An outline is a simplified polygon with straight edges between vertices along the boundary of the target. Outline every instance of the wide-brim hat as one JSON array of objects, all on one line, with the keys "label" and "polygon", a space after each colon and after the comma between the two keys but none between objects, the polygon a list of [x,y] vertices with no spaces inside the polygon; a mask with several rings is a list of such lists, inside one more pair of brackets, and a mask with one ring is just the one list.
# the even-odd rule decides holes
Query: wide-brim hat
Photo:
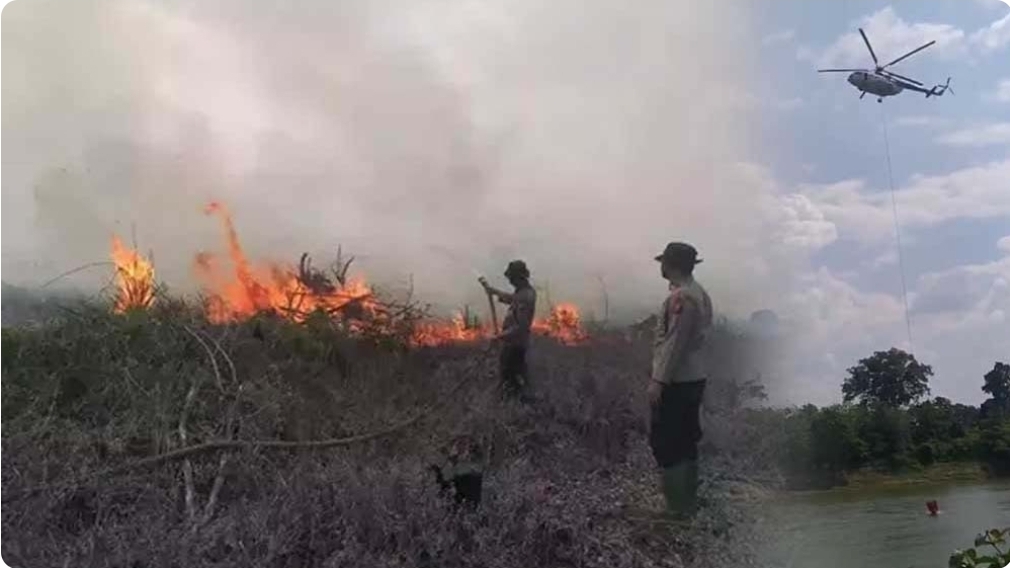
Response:
[{"label": "wide-brim hat", "polygon": [[525,278],[529,278],[530,273],[524,261],[520,260],[513,260],[508,265],[504,273],[505,278],[515,276]]},{"label": "wide-brim hat", "polygon": [[654,258],[656,261],[665,262],[677,262],[690,263],[696,265],[702,263],[703,259],[697,258],[698,252],[692,245],[682,242],[671,242],[665,248],[662,253]]}]

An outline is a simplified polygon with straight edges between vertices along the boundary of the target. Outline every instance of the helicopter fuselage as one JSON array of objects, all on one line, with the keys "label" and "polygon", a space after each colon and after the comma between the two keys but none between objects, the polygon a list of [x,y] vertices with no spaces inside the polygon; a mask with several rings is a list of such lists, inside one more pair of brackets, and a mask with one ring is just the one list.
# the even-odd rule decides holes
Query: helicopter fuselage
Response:
[{"label": "helicopter fuselage", "polygon": [[850,74],[847,81],[861,91],[875,95],[879,97],[893,96],[902,92],[904,88],[901,84],[889,78],[868,70],[866,71],[855,71]]}]

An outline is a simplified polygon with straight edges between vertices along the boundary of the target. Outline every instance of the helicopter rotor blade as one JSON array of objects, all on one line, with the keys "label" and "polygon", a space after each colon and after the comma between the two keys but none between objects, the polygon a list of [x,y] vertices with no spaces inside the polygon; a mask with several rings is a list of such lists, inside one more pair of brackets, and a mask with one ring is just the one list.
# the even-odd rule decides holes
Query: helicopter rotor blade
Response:
[{"label": "helicopter rotor blade", "polygon": [[890,71],[882,70],[882,73],[888,76],[892,76],[915,85],[921,86],[925,85],[923,83],[918,81]]},{"label": "helicopter rotor blade", "polygon": [[859,31],[868,49],[875,64],[879,66],[879,62],[871,45],[867,37],[862,28],[859,28]]},{"label": "helicopter rotor blade", "polygon": [[819,69],[816,71],[821,72],[858,72],[865,71],[862,69]]},{"label": "helicopter rotor blade", "polygon": [[897,63],[926,48],[934,44],[936,40],[931,40],[931,41],[911,51],[889,63],[881,67],[881,69],[888,67]]}]

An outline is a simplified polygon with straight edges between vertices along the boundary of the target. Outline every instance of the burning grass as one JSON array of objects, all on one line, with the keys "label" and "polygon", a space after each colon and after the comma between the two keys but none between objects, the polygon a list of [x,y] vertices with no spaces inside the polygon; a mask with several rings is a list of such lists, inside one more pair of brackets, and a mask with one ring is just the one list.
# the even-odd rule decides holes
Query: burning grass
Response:
[{"label": "burning grass", "polygon": [[[148,308],[117,315],[104,306],[79,307],[46,325],[3,330],[3,558],[12,565],[134,566],[661,566],[745,564],[750,536],[747,509],[727,496],[728,480],[743,476],[715,444],[706,449],[704,494],[710,502],[694,530],[678,531],[629,521],[621,512],[623,506],[660,507],[645,437],[642,372],[648,365],[648,346],[604,334],[570,347],[547,337],[537,337],[531,355],[535,401],[529,405],[506,404],[495,395],[494,360],[479,343],[446,343],[422,348],[346,331],[318,313],[297,323],[277,312],[255,314],[241,321],[215,322],[202,307],[161,297]],[[443,401],[437,411],[393,435],[325,450],[250,448],[215,452],[99,476],[87,475],[181,447],[218,439],[294,441],[340,438],[375,431],[415,415],[419,408]],[[464,433],[482,449],[486,497],[478,512],[455,512],[439,498],[426,466],[441,459],[446,446]],[[461,391],[448,395],[460,379],[467,379]]]},{"label": "burning grass", "polygon": [[133,249],[126,247],[118,237],[113,236],[111,255],[116,270],[115,277],[117,292],[114,307],[115,311],[121,313],[131,309],[146,309],[153,303],[155,294],[155,277],[153,264]]},{"label": "burning grass", "polygon": [[[449,320],[434,319],[410,297],[400,302],[382,298],[359,276],[351,276],[349,270],[355,258],[345,259],[339,249],[335,260],[325,271],[314,268],[309,254],[303,254],[297,267],[275,262],[253,263],[247,256],[230,213],[222,203],[212,201],[205,209],[205,214],[218,216],[222,224],[228,252],[226,259],[204,250],[194,257],[194,271],[203,286],[203,309],[208,320],[217,324],[241,322],[261,313],[271,313],[300,324],[313,314],[321,314],[342,325],[346,331],[361,335],[394,337],[415,346],[433,346],[451,343],[473,342],[490,338],[494,333],[494,324],[480,324],[466,312],[455,313]],[[155,301],[153,264],[136,251],[125,247],[117,236],[112,238],[112,257],[117,273],[116,312],[149,308]],[[586,338],[577,305],[565,303],[549,306],[548,315],[534,322],[533,331],[570,345],[583,342]]]}]

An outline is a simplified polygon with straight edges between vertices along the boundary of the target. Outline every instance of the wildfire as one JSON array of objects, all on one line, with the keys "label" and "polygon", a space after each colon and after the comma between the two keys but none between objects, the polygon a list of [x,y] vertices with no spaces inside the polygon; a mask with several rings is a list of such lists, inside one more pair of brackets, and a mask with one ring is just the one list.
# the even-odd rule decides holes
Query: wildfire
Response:
[{"label": "wildfire", "polygon": [[118,314],[134,308],[148,308],[154,301],[154,271],[152,263],[146,259],[136,251],[125,246],[117,235],[112,237],[112,247],[111,256],[116,269],[115,275],[117,290],[114,309]]},{"label": "wildfire", "polygon": [[472,324],[468,322],[463,314],[456,313],[449,322],[439,321],[419,322],[412,331],[411,342],[417,346],[434,346],[455,343],[472,342],[491,337],[492,332],[489,328]]},{"label": "wildfire", "polygon": [[[299,267],[277,263],[252,264],[245,254],[229,212],[222,204],[213,201],[205,209],[205,214],[218,216],[224,228],[227,247],[227,258],[207,252],[198,253],[194,260],[194,270],[201,283],[206,300],[205,308],[208,319],[215,323],[242,321],[260,312],[272,312],[297,322],[303,321],[312,313],[320,310],[344,323],[351,332],[372,331],[391,334],[399,322],[377,298],[363,279],[347,277],[348,262],[342,265],[339,259],[330,276],[312,269],[305,256]],[[112,255],[117,268],[118,293],[115,310],[121,312],[132,307],[146,308],[153,302],[154,274],[152,264],[134,251],[123,246],[118,238],[114,238]],[[469,313],[457,313],[449,321],[429,320],[410,323],[409,342],[416,346],[433,346],[487,339],[493,335],[493,330],[472,320]],[[566,344],[575,344],[585,339],[577,307],[571,304],[560,304],[552,307],[548,317],[533,321],[533,333],[552,337]]]},{"label": "wildfire", "polygon": [[332,313],[343,312],[363,316],[376,316],[380,310],[369,287],[361,280],[347,280],[338,288],[310,288],[294,268],[274,263],[254,267],[248,260],[241,245],[229,212],[219,203],[212,201],[205,210],[206,215],[219,215],[225,230],[229,257],[234,269],[229,272],[222,269],[220,259],[210,253],[199,253],[195,260],[196,272],[203,282],[208,298],[207,310],[208,318],[215,323],[243,320],[259,312],[274,311],[299,322],[317,309]]},{"label": "wildfire", "polygon": [[534,321],[532,328],[534,332],[549,336],[569,345],[576,344],[585,340],[586,336],[581,324],[581,320],[578,308],[574,304],[562,303],[552,306],[550,315],[545,319]]}]

